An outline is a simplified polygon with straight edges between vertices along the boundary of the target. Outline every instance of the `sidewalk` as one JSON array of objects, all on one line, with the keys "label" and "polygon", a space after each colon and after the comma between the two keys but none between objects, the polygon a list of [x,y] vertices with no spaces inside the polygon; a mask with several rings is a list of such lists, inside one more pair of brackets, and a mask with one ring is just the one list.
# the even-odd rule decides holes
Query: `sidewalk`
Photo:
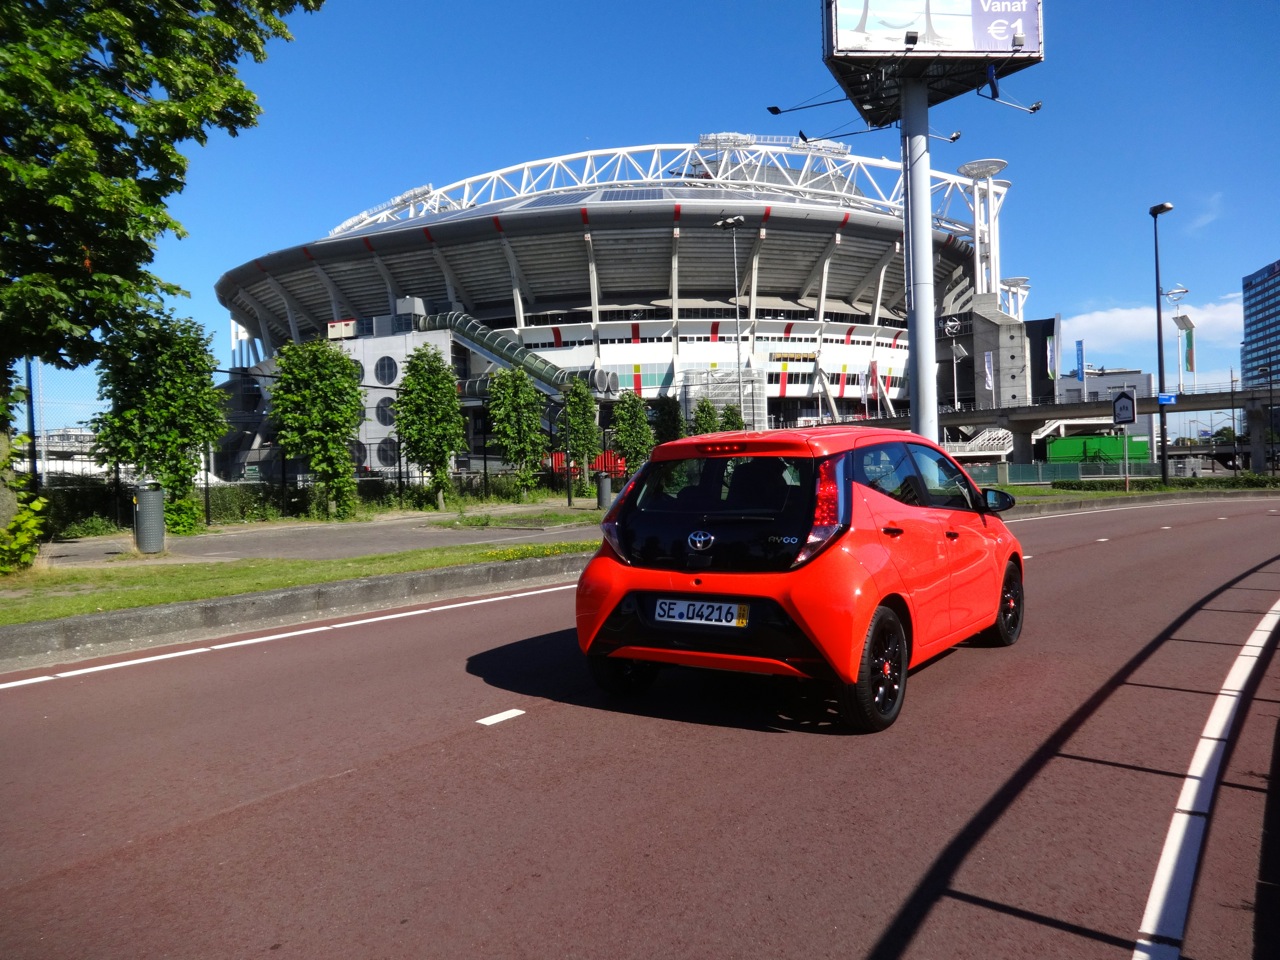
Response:
[{"label": "sidewalk", "polygon": [[[576,553],[538,559],[496,562],[385,576],[374,576],[211,599],[121,610],[0,627],[0,673],[22,670],[295,623],[317,621],[377,609],[388,609],[441,598],[479,595],[512,587],[575,580],[590,554]],[[347,559],[448,546],[596,540],[599,532],[595,500],[578,499],[573,509],[560,502],[494,505],[471,510],[469,517],[491,516],[488,526],[451,525],[459,515],[432,511],[388,514],[369,521],[335,522],[290,521],[223,526],[194,536],[165,536],[163,554],[139,554],[131,532],[45,544],[40,561],[55,567],[94,568],[108,565],[218,563],[247,559]],[[569,513],[565,522],[529,526],[530,514]]]},{"label": "sidewalk", "polygon": [[[576,499],[573,509],[560,502],[492,505],[473,509],[467,516],[492,516],[493,522],[487,526],[448,525],[459,515],[432,511],[397,512],[366,521],[335,523],[304,521],[287,521],[217,526],[204,533],[188,536],[165,535],[163,554],[136,554],[132,532],[44,544],[39,557],[52,566],[89,566],[129,560],[151,563],[223,562],[251,558],[343,559],[454,545],[591,539],[596,521],[595,500]],[[553,510],[582,513],[581,521],[535,527],[507,522]]]}]

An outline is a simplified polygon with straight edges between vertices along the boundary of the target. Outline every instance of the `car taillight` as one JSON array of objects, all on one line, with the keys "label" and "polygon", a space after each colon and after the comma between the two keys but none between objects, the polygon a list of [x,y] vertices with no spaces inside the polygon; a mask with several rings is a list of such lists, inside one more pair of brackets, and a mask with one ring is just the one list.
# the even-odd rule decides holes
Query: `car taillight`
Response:
[{"label": "car taillight", "polygon": [[630,563],[622,548],[618,533],[618,520],[624,506],[634,489],[636,482],[642,471],[638,471],[628,481],[619,493],[606,513],[601,523],[601,529],[604,537],[614,551],[623,562]]},{"label": "car taillight", "polygon": [[848,505],[845,492],[844,473],[844,456],[838,455],[818,462],[814,515],[807,539],[791,565],[797,566],[813,558],[835,539],[847,526]]}]

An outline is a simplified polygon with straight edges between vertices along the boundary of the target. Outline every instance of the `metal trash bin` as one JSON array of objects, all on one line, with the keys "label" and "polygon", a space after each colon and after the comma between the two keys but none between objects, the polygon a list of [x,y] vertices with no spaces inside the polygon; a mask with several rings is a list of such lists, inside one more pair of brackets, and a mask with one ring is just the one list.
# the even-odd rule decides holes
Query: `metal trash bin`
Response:
[{"label": "metal trash bin", "polygon": [[162,553],[165,546],[164,489],[158,481],[143,480],[136,486],[133,499],[134,509],[133,519],[135,548],[140,553]]},{"label": "metal trash bin", "polygon": [[597,474],[597,508],[603,510],[607,510],[611,505],[612,498],[611,487],[611,478],[608,473],[602,471]]}]

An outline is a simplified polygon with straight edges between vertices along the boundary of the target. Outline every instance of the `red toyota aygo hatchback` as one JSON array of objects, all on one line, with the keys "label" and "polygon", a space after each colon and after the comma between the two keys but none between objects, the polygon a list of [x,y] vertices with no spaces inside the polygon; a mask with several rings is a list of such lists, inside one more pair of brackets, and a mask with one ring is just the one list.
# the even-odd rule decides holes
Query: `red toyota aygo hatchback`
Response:
[{"label": "red toyota aygo hatchback", "polygon": [[870,733],[890,727],[902,709],[909,669],[977,633],[996,646],[1013,644],[1023,628],[1024,602],[1021,546],[997,514],[1015,504],[1002,490],[979,490],[966,472],[935,443],[903,431],[842,425],[803,429],[702,435],[662,444],[619,494],[602,523],[604,540],[578,581],[575,612],[579,642],[596,683],[613,695],[635,694],[649,685],[663,664],[832,681],[842,721],[854,729]]}]

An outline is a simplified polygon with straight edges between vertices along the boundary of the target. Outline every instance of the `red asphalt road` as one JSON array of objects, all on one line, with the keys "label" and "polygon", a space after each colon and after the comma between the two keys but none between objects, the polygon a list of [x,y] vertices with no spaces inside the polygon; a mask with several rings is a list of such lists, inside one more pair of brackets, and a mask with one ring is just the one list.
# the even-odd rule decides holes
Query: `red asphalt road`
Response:
[{"label": "red asphalt road", "polygon": [[[1013,649],[964,646],[911,673],[903,716],[888,733],[861,738],[834,732],[823,702],[782,681],[671,670],[646,699],[620,709],[593,691],[575,647],[571,588],[372,621],[225,649],[191,644],[185,656],[0,689],[0,958],[29,958],[634,958],[1130,958],[1171,816],[1209,710],[1246,638],[1280,596],[1280,510],[1264,500],[1166,505],[1018,521],[1013,528],[1027,549],[1028,622]],[[1268,652],[1223,773],[1183,952],[1199,960],[1274,956],[1254,910],[1264,816],[1276,836],[1275,760],[1280,668]],[[512,708],[526,713],[487,727],[476,722]]]}]

